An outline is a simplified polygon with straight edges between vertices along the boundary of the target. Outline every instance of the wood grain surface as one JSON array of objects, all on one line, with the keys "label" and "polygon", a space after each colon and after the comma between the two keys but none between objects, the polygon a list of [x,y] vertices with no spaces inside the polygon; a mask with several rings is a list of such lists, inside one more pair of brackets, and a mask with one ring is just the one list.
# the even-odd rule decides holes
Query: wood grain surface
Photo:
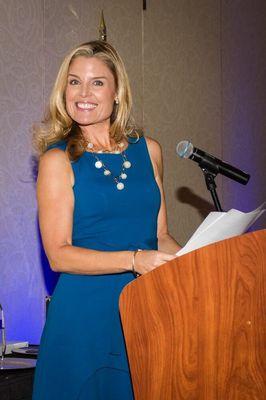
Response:
[{"label": "wood grain surface", "polygon": [[266,321],[265,289],[266,229],[220,242],[198,250],[176,259],[139,278],[124,288],[120,298],[120,310],[126,342],[135,395],[135,400],[217,400],[250,399],[262,400],[266,399],[266,367],[265,363]]}]

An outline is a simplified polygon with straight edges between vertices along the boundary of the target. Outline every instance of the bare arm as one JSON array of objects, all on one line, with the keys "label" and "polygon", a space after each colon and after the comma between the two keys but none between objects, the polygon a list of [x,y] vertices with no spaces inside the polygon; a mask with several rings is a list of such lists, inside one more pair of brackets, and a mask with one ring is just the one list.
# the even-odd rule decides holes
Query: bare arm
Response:
[{"label": "bare arm", "polygon": [[72,187],[74,182],[73,172],[69,161],[66,155],[62,150],[55,149],[49,151],[43,155],[40,161],[37,185],[37,195],[39,211],[39,220],[41,233],[44,247],[52,269],[56,271],[61,271],[79,274],[99,274],[123,272],[131,269],[132,259],[132,252],[128,251],[114,252],[103,252],[77,247],[72,245],[72,229],[73,219],[74,199]]},{"label": "bare arm", "polygon": [[158,240],[158,249],[165,252],[169,253],[174,254],[181,248],[174,238],[169,234],[168,229],[167,218],[166,205],[163,186],[163,167],[162,152],[159,143],[154,140],[150,138],[146,138],[148,147],[154,170],[155,178],[161,193],[161,205],[158,217],[158,228],[157,232]]},{"label": "bare arm", "polygon": [[[37,185],[37,196],[39,212],[39,219],[40,227],[43,243],[51,268],[55,271],[79,274],[103,274],[118,273],[132,270],[132,265],[133,251],[128,251],[109,252],[101,251],[97,251],[72,245],[73,209],[74,211],[74,197],[72,188],[74,183],[74,178],[72,168],[67,156],[62,150],[56,149],[48,151],[41,157]],[[143,273],[147,272],[166,261],[172,257],[166,254],[155,251],[145,251],[142,257],[142,261],[137,272]]]}]

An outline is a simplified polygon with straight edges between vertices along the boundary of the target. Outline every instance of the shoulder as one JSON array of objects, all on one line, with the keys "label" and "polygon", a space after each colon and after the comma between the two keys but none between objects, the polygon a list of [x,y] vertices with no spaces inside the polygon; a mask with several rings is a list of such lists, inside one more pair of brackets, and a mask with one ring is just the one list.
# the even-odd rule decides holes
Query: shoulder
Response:
[{"label": "shoulder", "polygon": [[57,148],[52,148],[48,150],[42,155],[41,156],[39,162],[40,165],[54,165],[65,164],[70,162],[66,153],[63,149]]},{"label": "shoulder", "polygon": [[40,157],[39,164],[39,172],[38,176],[46,176],[50,178],[50,180],[55,179],[62,179],[64,176],[69,177],[73,185],[73,174],[71,164],[69,159],[65,151],[59,148],[53,148],[48,150]]},{"label": "shoulder", "polygon": [[161,162],[162,158],[162,149],[160,143],[154,139],[153,139],[149,137],[145,136],[145,138],[150,155],[155,162]]},{"label": "shoulder", "polygon": [[149,153],[154,169],[155,176],[159,175],[162,175],[162,168],[163,170],[162,161],[162,150],[161,146],[158,141],[149,137],[145,136],[145,141],[146,139],[147,146]]},{"label": "shoulder", "polygon": [[67,146],[67,142],[64,140],[60,140],[50,145],[49,145],[46,150],[41,156],[40,159],[40,163],[44,164],[48,163],[55,163],[65,161],[68,159],[66,151]]},{"label": "shoulder", "polygon": [[161,152],[161,146],[159,142],[152,138],[147,136],[143,137],[145,138],[147,145],[150,151],[151,150],[155,152]]},{"label": "shoulder", "polygon": [[60,149],[65,151],[67,147],[67,141],[65,140],[60,140],[56,142],[52,144],[51,144],[47,147],[47,151],[51,149]]}]

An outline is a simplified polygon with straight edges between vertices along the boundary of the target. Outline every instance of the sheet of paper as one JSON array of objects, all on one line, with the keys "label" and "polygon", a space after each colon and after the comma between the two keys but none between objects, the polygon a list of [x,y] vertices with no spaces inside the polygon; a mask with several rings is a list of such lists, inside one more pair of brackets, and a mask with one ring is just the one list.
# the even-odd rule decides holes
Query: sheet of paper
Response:
[{"label": "sheet of paper", "polygon": [[264,203],[255,210],[248,213],[244,213],[238,210],[232,209],[227,212],[211,212],[194,233],[187,243],[177,254],[179,256],[207,245],[213,243],[233,237],[245,233],[250,227],[264,212],[266,203]]}]

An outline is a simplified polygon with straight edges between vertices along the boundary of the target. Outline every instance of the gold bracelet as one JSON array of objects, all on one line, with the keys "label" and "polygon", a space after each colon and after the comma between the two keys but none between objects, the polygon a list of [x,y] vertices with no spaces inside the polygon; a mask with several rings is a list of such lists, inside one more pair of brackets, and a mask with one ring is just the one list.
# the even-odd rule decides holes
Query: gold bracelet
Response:
[{"label": "gold bracelet", "polygon": [[132,263],[132,271],[135,277],[136,278],[140,276],[141,274],[140,275],[137,271],[136,273],[135,266],[135,258],[137,253],[143,250],[139,249],[137,250],[135,250],[133,254]]}]

